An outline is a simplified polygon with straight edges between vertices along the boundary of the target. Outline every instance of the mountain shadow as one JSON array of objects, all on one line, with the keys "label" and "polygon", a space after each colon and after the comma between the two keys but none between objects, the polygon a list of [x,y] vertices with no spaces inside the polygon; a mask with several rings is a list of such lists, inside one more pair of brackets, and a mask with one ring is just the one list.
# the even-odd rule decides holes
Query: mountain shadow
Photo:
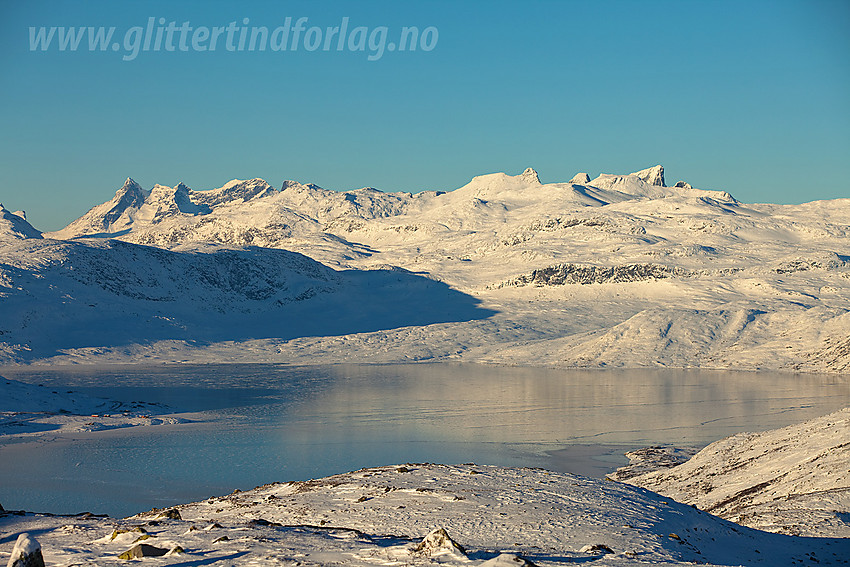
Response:
[{"label": "mountain shadow", "polygon": [[0,292],[0,345],[12,359],[23,361],[57,355],[70,348],[116,348],[171,339],[201,343],[258,339],[290,339],[315,336],[334,336],[488,318],[496,312],[481,307],[478,299],[425,276],[397,268],[336,271],[302,254],[279,249],[226,247],[199,245],[176,250],[167,250],[112,240],[30,240],[12,244],[0,257]]}]

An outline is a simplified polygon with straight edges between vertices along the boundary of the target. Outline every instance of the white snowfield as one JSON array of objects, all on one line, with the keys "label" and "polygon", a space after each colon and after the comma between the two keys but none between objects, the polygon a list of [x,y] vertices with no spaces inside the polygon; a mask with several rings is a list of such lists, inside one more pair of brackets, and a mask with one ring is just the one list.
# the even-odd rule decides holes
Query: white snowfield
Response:
[{"label": "white snowfield", "polygon": [[468,465],[407,464],[372,468],[311,481],[270,484],[248,491],[119,520],[105,518],[7,514],[0,519],[3,534],[14,534],[0,540],[0,551],[8,555],[18,532],[37,533],[46,565],[125,565],[122,553],[159,555],[142,561],[158,565],[525,565],[558,565],[579,563],[593,565],[688,565],[694,562],[712,565],[842,565],[848,562],[848,540],[783,536],[743,527],[653,493],[624,484],[535,469],[521,469]]},{"label": "white snowfield", "polygon": [[[795,535],[823,535],[850,538],[850,407],[840,411],[802,423],[775,430],[757,433],[741,433],[713,443],[682,464],[624,479],[628,483],[643,487],[738,523],[759,529]],[[609,477],[619,479],[619,474],[615,473]]]},{"label": "white snowfield", "polygon": [[399,362],[446,359],[503,364],[596,367],[692,367],[844,373],[850,365],[850,198],[796,205],[743,204],[725,192],[695,189],[683,181],[666,188],[661,165],[628,175],[575,176],[569,183],[543,183],[531,168],[516,176],[497,173],[478,177],[452,192],[386,193],[369,188],[340,193],[288,180],[278,190],[262,180],[232,181],[218,189],[197,192],[183,185],[144,190],[130,178],[114,197],[58,232],[41,235],[26,220],[3,209],[0,223],[0,362],[164,361]]}]

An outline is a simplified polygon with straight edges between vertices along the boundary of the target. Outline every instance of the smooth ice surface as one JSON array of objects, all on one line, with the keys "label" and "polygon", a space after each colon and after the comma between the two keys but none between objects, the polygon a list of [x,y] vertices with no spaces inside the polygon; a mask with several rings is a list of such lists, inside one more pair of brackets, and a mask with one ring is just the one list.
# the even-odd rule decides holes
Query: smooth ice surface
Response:
[{"label": "smooth ice surface", "polygon": [[[50,388],[60,385],[93,398],[104,397],[127,404],[142,403],[163,421],[158,427],[89,428],[82,430],[60,426],[21,432],[24,425],[4,425],[0,439],[0,501],[7,508],[73,513],[85,510],[121,515],[249,488],[269,482],[312,478],[387,462],[469,462],[542,467],[600,477],[626,462],[621,452],[651,444],[704,445],[733,433],[780,427],[850,405],[847,382],[836,376],[661,370],[555,370],[455,364],[355,365],[303,368],[272,365],[236,365],[21,369],[3,369],[6,377]],[[106,416],[85,417],[86,424],[108,423]],[[165,422],[163,416],[177,417],[185,423]]]}]

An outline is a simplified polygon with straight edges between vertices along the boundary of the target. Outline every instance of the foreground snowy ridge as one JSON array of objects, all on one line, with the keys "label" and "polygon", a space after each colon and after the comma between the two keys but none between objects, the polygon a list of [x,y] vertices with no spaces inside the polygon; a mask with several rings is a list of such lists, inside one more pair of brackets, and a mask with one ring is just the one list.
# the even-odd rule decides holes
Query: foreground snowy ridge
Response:
[{"label": "foreground snowy ridge", "polygon": [[[569,183],[542,183],[533,168],[514,176],[498,173],[478,176],[461,188],[448,192],[386,193],[370,188],[342,193],[288,180],[278,190],[262,180],[232,181],[217,190],[195,191],[182,184],[145,190],[129,178],[112,198],[61,230],[42,235],[21,216],[2,210],[0,225],[0,360],[8,363],[100,361],[276,361],[300,364],[368,361],[455,360],[504,364],[597,367],[665,366],[844,373],[850,363],[850,198],[793,205],[743,204],[726,192],[698,190],[683,181],[667,188],[661,166],[626,175],[575,176]],[[69,341],[82,320],[88,336]],[[175,290],[160,296],[151,292],[160,286]],[[51,318],[60,315],[60,333]]]},{"label": "foreground snowy ridge", "polygon": [[659,493],[744,525],[760,529],[795,535],[828,535],[850,539],[850,407],[838,412],[780,429],[758,433],[742,433],[713,443],[682,464],[632,477],[627,470],[609,476]]},{"label": "foreground snowy ridge", "polygon": [[[124,520],[34,515],[0,517],[4,533],[38,532],[47,565],[122,565],[125,557],[163,556],[145,560],[161,565],[203,564],[208,565],[367,565],[437,564],[458,565],[556,565],[588,562],[593,565],[682,565],[694,562],[715,565],[839,565],[847,563],[848,539],[791,537],[742,527],[644,490],[626,485],[536,469],[518,469],[470,465],[409,464],[374,468],[303,482],[276,483],[162,511],[154,511]],[[0,549],[8,554],[15,537],[0,539]]]}]

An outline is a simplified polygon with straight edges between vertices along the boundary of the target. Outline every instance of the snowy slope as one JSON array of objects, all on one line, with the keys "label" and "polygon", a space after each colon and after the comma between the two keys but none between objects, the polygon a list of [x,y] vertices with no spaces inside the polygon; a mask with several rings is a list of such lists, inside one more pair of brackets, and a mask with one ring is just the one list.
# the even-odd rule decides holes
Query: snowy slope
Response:
[{"label": "snowy slope", "polygon": [[385,269],[336,271],[300,254],[284,250],[261,248],[230,248],[217,245],[192,244],[168,250],[107,239],[62,241],[49,239],[10,240],[0,251],[0,338],[4,338],[7,356],[14,361],[51,356],[68,349],[109,348],[124,352],[142,343],[182,341],[200,346],[207,342],[338,335],[483,317],[491,312],[477,308],[477,302],[439,282],[399,269]]},{"label": "snowy slope", "polygon": [[[661,165],[627,175],[577,175],[568,183],[544,183],[531,167],[517,175],[494,173],[476,177],[463,187],[448,192],[386,193],[369,188],[341,193],[287,180],[278,191],[262,180],[232,181],[218,189],[197,192],[183,185],[143,190],[130,179],[110,200],[48,238],[110,237],[179,252],[183,247],[214,242],[228,248],[251,246],[296,252],[344,273],[359,274],[400,269],[448,287],[465,305],[476,302],[487,316],[439,317],[437,322],[421,314],[435,303],[420,303],[413,292],[408,303],[388,322],[369,324],[370,308],[380,308],[378,290],[332,307],[354,313],[357,302],[372,297],[360,306],[360,323],[330,332],[319,325],[299,333],[261,333],[207,338],[211,344],[163,343],[142,336],[125,350],[92,343],[84,350],[66,350],[75,361],[96,355],[106,360],[130,360],[143,356],[156,360],[233,359],[307,362],[320,355],[324,362],[462,359],[467,361],[564,366],[669,366],[843,372],[850,366],[850,198],[795,205],[742,204],[726,192],[695,189],[683,181],[667,188]],[[28,344],[16,331],[2,337],[6,351],[23,352],[14,344]],[[328,319],[330,306],[317,304],[303,320]]]},{"label": "snowy slope", "polygon": [[42,238],[41,232],[37,230],[26,221],[25,214],[21,211],[11,212],[6,209],[0,203],[0,242],[13,239]]},{"label": "snowy slope", "polygon": [[850,539],[850,407],[838,412],[780,429],[757,433],[742,433],[713,443],[679,466],[647,473],[625,480],[633,485],[641,486],[741,524],[760,529],[796,535],[827,535]]},{"label": "snowy slope", "polygon": [[0,551],[9,554],[17,533],[27,531],[38,535],[47,566],[83,563],[98,566],[127,564],[117,557],[141,542],[170,555],[144,560],[160,565],[519,565],[526,561],[539,565],[587,564],[596,565],[683,565],[696,563],[712,565],[847,565],[848,540],[824,538],[795,538],[747,529],[637,487],[537,469],[518,469],[471,465],[408,465],[371,468],[311,481],[279,483],[121,520],[84,517],[0,516],[0,529],[13,536],[0,539]]}]

